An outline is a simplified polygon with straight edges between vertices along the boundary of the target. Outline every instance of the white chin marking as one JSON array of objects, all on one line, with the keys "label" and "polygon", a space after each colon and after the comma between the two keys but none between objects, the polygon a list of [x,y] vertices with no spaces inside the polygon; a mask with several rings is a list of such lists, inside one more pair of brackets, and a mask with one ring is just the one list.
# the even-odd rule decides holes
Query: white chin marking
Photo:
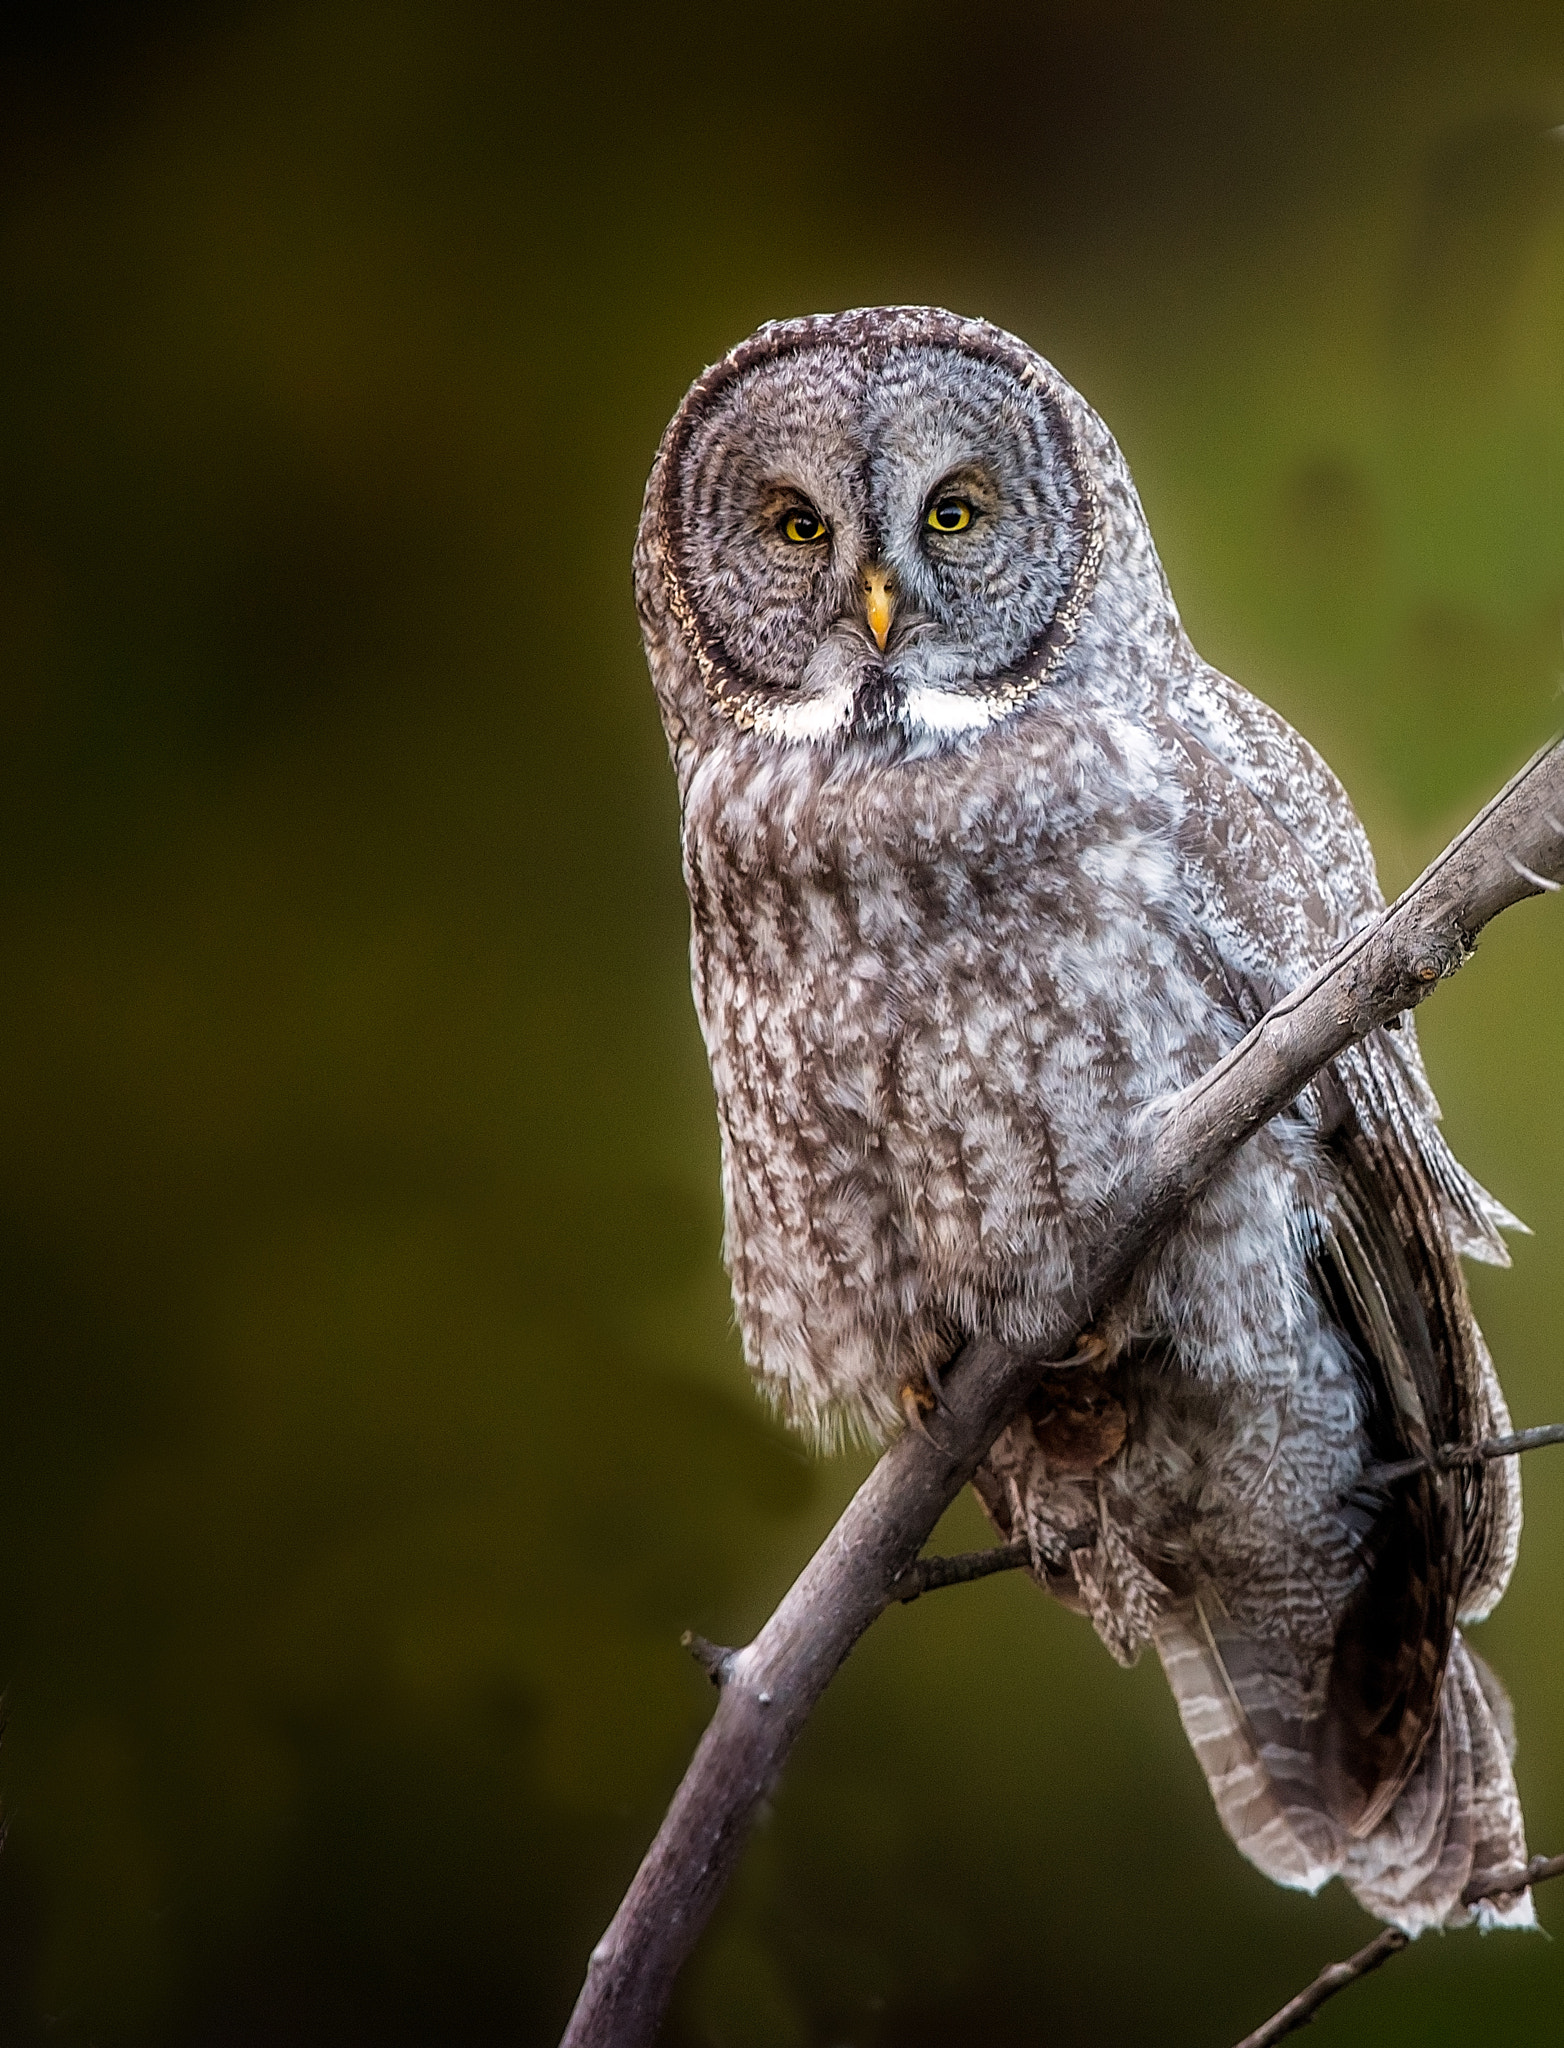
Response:
[{"label": "white chin marking", "polygon": [[[1005,709],[986,697],[919,684],[906,691],[900,722],[910,738],[941,739],[981,731],[1006,716]],[[753,715],[753,730],[772,739],[816,745],[830,740],[845,730],[853,718],[854,692],[849,686],[758,708]]]},{"label": "white chin marking", "polygon": [[846,727],[852,715],[853,693],[850,686],[780,704],[772,703],[756,711],[753,723],[756,731],[770,737],[792,741],[817,743],[830,739]]},{"label": "white chin marking", "polygon": [[905,700],[905,720],[911,731],[942,737],[977,731],[996,723],[1005,713],[992,699],[960,691],[947,691],[921,684],[908,690]]}]

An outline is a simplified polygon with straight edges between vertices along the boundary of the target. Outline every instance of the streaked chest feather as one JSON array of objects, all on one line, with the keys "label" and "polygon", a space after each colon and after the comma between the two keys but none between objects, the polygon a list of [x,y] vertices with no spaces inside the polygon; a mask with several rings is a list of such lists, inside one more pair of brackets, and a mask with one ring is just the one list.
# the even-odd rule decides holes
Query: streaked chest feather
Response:
[{"label": "streaked chest feather", "polygon": [[1035,1244],[1041,1210],[1099,1197],[1115,1166],[1116,1139],[1132,1106],[1193,1076],[1224,1027],[1173,850],[1175,811],[1144,748],[1122,748],[1110,720],[1092,728],[1047,730],[997,764],[990,757],[890,764],[859,775],[825,774],[808,761],[759,760],[753,772],[694,779],[686,806],[686,855],[692,900],[697,991],[727,1137],[736,1159],[740,1215],[778,1195],[788,1158],[809,1182],[788,1205],[805,1219],[849,1184],[897,1217],[925,1252],[948,1239],[954,1214],[976,1243]]}]

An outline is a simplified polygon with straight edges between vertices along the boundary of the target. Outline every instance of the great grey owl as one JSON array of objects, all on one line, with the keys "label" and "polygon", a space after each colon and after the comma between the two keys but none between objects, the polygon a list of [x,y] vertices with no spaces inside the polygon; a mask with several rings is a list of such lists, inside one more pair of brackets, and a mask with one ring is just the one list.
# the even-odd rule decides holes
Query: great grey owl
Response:
[{"label": "great grey owl", "polygon": [[[995,327],[934,309],[889,307],[769,324],[696,381],[666,433],[650,480],[635,561],[640,618],[681,796],[695,991],[721,1118],[727,1260],[749,1365],[782,1413],[820,1438],[887,1435],[970,1333],[1028,1345],[1122,1172],[1138,1114],[1199,1075],[1383,904],[1368,843],[1340,783],[1283,719],[1202,661],[1184,634],[1125,462],[1103,422],[1047,362]],[[1506,1214],[1449,1152],[1409,1020],[1352,1050],[1237,1155],[1102,1328],[1099,1367],[1039,1396],[994,1447],[975,1484],[1000,1531],[1027,1539],[1037,1581],[1088,1618],[1123,1663],[1154,1643],[1227,1831],[1263,1872],[1308,1890],[1339,1874],[1367,1909],[1410,1931],[1469,1918],[1460,1893],[1472,1875],[1525,1861],[1506,1698],[1459,1633],[1500,1598],[1517,1553],[1521,1506],[1514,1462],[1385,1480],[1373,1468],[1507,1429],[1505,1403],[1469,1304],[1458,1255],[1503,1262]],[[1475,1909],[1485,1921],[1530,1924],[1527,1895]]]}]

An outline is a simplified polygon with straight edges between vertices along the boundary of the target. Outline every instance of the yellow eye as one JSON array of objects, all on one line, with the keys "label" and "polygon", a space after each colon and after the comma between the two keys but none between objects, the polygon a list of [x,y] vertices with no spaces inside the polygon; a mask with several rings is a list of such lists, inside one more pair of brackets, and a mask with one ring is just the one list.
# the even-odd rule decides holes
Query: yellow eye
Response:
[{"label": "yellow eye", "polygon": [[926,521],[929,528],[942,533],[953,533],[961,531],[971,524],[973,515],[971,506],[960,498],[948,497],[936,502],[928,511]]},{"label": "yellow eye", "polygon": [[824,522],[811,510],[800,508],[788,514],[782,523],[782,535],[787,541],[797,544],[811,544],[827,539],[828,530]]}]

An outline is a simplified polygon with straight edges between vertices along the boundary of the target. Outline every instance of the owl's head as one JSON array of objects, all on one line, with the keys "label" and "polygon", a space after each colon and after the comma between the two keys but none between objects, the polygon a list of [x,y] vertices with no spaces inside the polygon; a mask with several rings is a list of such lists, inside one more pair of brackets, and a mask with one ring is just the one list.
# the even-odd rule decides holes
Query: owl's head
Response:
[{"label": "owl's head", "polygon": [[1167,598],[1128,476],[1108,431],[1061,376],[1020,341],[985,323],[926,308],[877,308],[766,325],[695,383],[667,431],[649,484],[636,561],[642,615],[666,715],[677,732],[702,711],[764,741],[829,748],[890,740],[919,752],[973,735],[1011,716],[1065,670],[1117,553],[1130,553]]}]

